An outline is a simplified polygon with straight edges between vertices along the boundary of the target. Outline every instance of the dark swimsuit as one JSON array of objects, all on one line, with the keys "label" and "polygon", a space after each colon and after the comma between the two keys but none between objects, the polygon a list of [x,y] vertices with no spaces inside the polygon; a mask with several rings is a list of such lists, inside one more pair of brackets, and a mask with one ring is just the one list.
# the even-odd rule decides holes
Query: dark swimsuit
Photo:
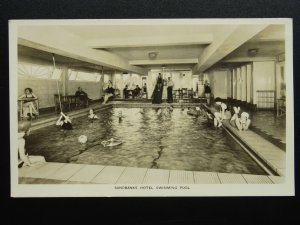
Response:
[{"label": "dark swimsuit", "polygon": [[73,128],[72,129],[72,124],[69,122],[65,123],[65,122],[60,126],[65,130],[72,130]]},{"label": "dark swimsuit", "polygon": [[[32,97],[28,97],[26,93],[26,98],[28,99],[23,101],[25,102],[24,103],[32,102],[33,101],[35,97],[32,95],[30,96]],[[32,98],[32,100],[28,100],[29,98]]]}]

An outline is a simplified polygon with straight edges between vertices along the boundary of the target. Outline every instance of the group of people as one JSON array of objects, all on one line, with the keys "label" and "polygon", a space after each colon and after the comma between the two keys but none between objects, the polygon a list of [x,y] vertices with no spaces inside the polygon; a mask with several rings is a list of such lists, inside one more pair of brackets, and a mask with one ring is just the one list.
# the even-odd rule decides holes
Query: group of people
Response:
[{"label": "group of people", "polygon": [[161,73],[159,73],[157,78],[155,86],[153,91],[152,98],[152,104],[158,104],[162,103],[163,96],[164,94],[164,98],[167,99],[168,104],[173,102],[173,92],[174,84],[170,77],[168,77],[168,80],[163,79]]},{"label": "group of people", "polygon": [[[104,93],[104,97],[103,104],[106,104],[109,100],[110,99],[114,96],[115,96],[115,89],[113,87],[112,81],[109,80],[107,84],[103,86]],[[80,105],[88,106],[91,99],[89,98],[88,97],[87,93],[83,91],[81,87],[78,87],[78,89],[75,94],[75,95],[78,99],[80,103]]]},{"label": "group of people", "polygon": [[240,113],[240,107],[233,107],[234,111],[234,112],[233,116],[230,110],[225,103],[222,102],[220,98],[216,98],[214,103],[212,107],[210,107],[210,112],[206,112],[208,120],[213,120],[213,122],[215,127],[220,127],[222,126],[222,122],[225,118],[225,120],[230,120],[230,124],[235,127],[239,130],[248,130],[249,127],[251,122],[249,113],[245,112]]},{"label": "group of people", "polygon": [[128,85],[125,85],[125,88],[123,90],[123,94],[125,99],[128,99],[131,94],[132,98],[139,98],[143,96],[143,95],[147,93],[147,89],[146,82],[142,88],[140,88],[138,84],[133,90],[129,90],[128,87]]}]

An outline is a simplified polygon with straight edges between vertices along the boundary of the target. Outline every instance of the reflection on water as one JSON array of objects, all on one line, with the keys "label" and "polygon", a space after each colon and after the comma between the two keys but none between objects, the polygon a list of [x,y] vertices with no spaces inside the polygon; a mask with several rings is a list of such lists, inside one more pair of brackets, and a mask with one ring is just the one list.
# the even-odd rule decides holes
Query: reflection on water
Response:
[{"label": "reflection on water", "polygon": [[[186,110],[176,109],[171,113],[164,109],[138,108],[113,108],[95,114],[100,118],[91,122],[85,117],[73,119],[73,130],[69,131],[64,135],[57,126],[52,126],[41,129],[34,132],[27,138],[27,147],[29,154],[38,155],[44,155],[47,161],[124,166],[182,170],[240,173],[265,174],[263,170],[231,139],[223,129],[216,129],[208,124],[205,118],[186,115]],[[115,137],[123,141],[122,145],[111,147],[105,147],[101,145],[101,141],[109,139]],[[89,138],[86,144],[80,144],[77,139],[81,135],[85,135]],[[122,111],[123,118],[120,122],[118,116],[120,111]]]}]

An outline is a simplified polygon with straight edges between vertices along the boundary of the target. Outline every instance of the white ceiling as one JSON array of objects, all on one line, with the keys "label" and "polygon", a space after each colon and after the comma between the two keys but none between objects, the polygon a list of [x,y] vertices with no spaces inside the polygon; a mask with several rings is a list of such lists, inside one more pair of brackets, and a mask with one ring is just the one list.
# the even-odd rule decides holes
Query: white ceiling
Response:
[{"label": "white ceiling", "polygon": [[[109,23],[106,25],[96,25],[90,26],[86,25],[78,26],[62,26],[63,28],[80,37],[88,41],[98,39],[100,43],[102,39],[113,39],[121,37],[123,39],[131,38],[130,39],[136,38],[161,37],[168,36],[166,37],[179,36],[184,36],[186,37],[198,35],[200,36],[204,34],[214,34],[220,27],[224,27],[224,25],[218,25],[214,24],[207,25],[199,24],[179,24],[181,25],[171,24],[143,25],[110,25]],[[226,26],[232,26],[230,25],[225,25]]]},{"label": "white ceiling", "polygon": [[224,58],[223,61],[225,61],[242,58],[247,58],[249,57],[248,52],[249,49],[257,49],[258,51],[256,56],[254,57],[275,57],[285,52],[285,38],[284,33],[285,35],[284,25],[270,25],[265,29],[261,32],[256,35],[251,39],[249,41],[242,45]]},{"label": "white ceiling", "polygon": [[148,60],[148,53],[151,52],[156,52],[158,53],[156,58],[157,60],[164,59],[181,59],[198,58],[201,54],[206,45],[179,45],[175,46],[167,46],[145,47],[137,47],[111,48],[105,49],[108,51],[116,54],[125,58],[129,60]]},{"label": "white ceiling", "polygon": [[[156,68],[160,66],[177,67],[190,69],[197,64],[199,59],[203,56],[205,50],[211,51],[210,47],[215,43],[222,44],[222,35],[226,35],[226,30],[229,33],[234,30],[235,24],[191,24],[187,23],[175,24],[171,24],[121,25],[122,24],[114,25],[108,23],[104,25],[78,25],[58,26],[64,31],[68,32],[79,40],[81,44],[87,48],[96,50],[100,52],[106,51],[122,58],[131,65],[135,65],[147,69]],[[220,62],[238,58],[248,57],[248,49],[254,48],[258,49],[257,57],[274,57],[285,52],[285,35],[284,25],[270,25],[231,52],[219,61]],[[19,54],[26,55],[48,59],[50,54],[48,53],[23,47],[19,49]],[[57,56],[58,61],[72,63],[80,61]],[[153,61],[148,58],[148,52],[157,52],[157,58]],[[157,60],[157,65],[154,61]],[[237,39],[240,37],[233,37]]]}]

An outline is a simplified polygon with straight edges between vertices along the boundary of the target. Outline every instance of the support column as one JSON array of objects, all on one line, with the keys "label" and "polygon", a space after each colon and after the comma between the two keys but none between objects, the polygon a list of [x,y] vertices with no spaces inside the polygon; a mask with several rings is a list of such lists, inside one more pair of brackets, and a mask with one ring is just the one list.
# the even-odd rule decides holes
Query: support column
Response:
[{"label": "support column", "polygon": [[104,78],[103,65],[102,68],[100,75],[101,75],[99,83],[100,90],[99,91],[99,96],[100,94],[99,99],[101,99],[104,95],[104,90],[103,92],[104,82]]},{"label": "support column", "polygon": [[61,78],[62,82],[62,92],[61,94],[65,96],[66,95],[68,95],[68,67],[63,67],[62,70]]}]

